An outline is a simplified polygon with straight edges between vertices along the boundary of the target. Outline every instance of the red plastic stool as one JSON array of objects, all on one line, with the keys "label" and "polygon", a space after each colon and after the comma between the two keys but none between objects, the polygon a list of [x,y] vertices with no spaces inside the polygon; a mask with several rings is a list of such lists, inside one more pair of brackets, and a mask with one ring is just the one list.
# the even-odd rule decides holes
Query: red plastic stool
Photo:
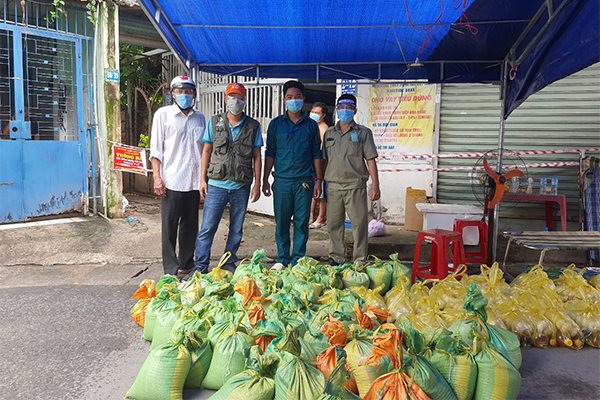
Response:
[{"label": "red plastic stool", "polygon": [[[412,275],[412,282],[414,283],[417,277],[425,279],[442,279],[446,277],[449,272],[454,272],[460,264],[464,264],[465,260],[462,234],[452,231],[441,229],[431,229],[433,230],[422,231],[418,233],[413,264]],[[420,259],[421,247],[423,242],[431,243],[432,247],[431,262],[429,265],[419,266]],[[453,266],[449,268],[448,261],[448,249],[451,244],[452,248],[452,260]]]},{"label": "red plastic stool", "polygon": [[466,263],[483,264],[487,264],[487,253],[488,231],[488,223],[484,220],[464,220],[459,219],[455,220],[453,230],[462,235],[465,227],[477,227],[479,234],[479,251],[464,252]]}]

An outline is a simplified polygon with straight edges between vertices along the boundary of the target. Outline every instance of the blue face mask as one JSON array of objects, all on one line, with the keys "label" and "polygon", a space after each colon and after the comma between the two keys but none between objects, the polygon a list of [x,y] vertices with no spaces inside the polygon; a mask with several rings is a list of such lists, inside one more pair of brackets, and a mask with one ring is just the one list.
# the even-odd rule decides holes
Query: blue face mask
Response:
[{"label": "blue face mask", "polygon": [[292,100],[286,100],[285,105],[286,103],[286,109],[292,113],[295,113],[301,110],[303,106],[303,99],[296,99]]},{"label": "blue face mask", "polygon": [[313,112],[312,111],[309,115],[310,118],[314,120],[314,121],[318,123],[321,118],[322,117],[318,114]]},{"label": "blue face mask", "polygon": [[180,108],[184,110],[188,109],[192,106],[193,100],[193,96],[189,94],[177,94],[175,99],[176,103]]},{"label": "blue face mask", "polygon": [[337,115],[340,122],[344,123],[348,123],[353,120],[354,114],[354,110],[346,109],[339,109],[341,110],[337,110]]}]

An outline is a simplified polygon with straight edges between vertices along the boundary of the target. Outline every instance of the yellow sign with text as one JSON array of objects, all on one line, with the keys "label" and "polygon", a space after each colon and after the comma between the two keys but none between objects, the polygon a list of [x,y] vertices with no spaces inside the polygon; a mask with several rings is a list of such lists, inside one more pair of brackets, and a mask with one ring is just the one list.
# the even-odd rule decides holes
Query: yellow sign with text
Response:
[{"label": "yellow sign with text", "polygon": [[383,156],[392,156],[396,154],[431,154],[433,150],[435,118],[436,85],[414,85],[391,84],[387,85],[376,85],[370,87],[368,126],[372,129],[379,154]]}]

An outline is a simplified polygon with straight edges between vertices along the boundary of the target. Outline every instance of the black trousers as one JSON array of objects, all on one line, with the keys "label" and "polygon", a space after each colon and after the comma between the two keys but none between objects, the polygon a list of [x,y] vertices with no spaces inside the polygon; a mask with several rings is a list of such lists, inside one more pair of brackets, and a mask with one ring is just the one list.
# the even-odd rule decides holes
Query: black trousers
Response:
[{"label": "black trousers", "polygon": [[[194,260],[195,241],[198,233],[199,209],[199,205],[200,195],[198,190],[186,192],[173,191],[166,188],[166,196],[162,198],[161,203],[162,239],[162,252],[163,266],[165,274],[169,274],[176,275],[178,269],[186,269],[193,268]],[[179,256],[176,255],[176,245],[178,241],[179,247]]]}]

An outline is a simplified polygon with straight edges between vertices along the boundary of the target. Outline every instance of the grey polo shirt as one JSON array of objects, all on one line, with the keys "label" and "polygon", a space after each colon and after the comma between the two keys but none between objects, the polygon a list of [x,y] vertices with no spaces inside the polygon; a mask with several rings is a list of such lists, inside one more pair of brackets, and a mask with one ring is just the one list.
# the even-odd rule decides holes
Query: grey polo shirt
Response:
[{"label": "grey polo shirt", "polygon": [[345,190],[365,187],[369,177],[366,161],[377,157],[378,155],[372,132],[369,128],[357,124],[353,121],[350,128],[346,133],[342,133],[339,127],[339,122],[334,126],[329,128],[325,133],[323,139],[323,155],[327,162],[327,166],[324,177],[331,189],[338,189]]}]

